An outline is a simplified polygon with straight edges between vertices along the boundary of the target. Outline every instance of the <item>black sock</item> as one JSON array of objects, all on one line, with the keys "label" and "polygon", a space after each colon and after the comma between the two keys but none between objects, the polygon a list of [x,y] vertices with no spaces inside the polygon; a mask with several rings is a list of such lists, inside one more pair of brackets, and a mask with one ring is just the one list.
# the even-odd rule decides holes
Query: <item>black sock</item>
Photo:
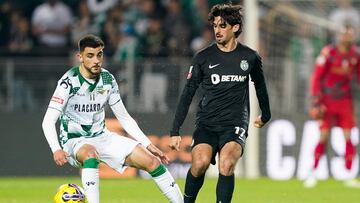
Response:
[{"label": "black sock", "polygon": [[224,203],[230,203],[231,201],[234,189],[234,184],[235,180],[234,179],[234,175],[228,176],[224,176],[221,174],[219,174],[218,182],[217,183],[216,194],[217,198],[216,202],[219,203],[219,202]]},{"label": "black sock", "polygon": [[204,180],[205,174],[202,175],[198,177],[194,177],[191,173],[189,168],[186,179],[184,195],[184,203],[194,203],[196,199],[198,193],[203,184]]}]

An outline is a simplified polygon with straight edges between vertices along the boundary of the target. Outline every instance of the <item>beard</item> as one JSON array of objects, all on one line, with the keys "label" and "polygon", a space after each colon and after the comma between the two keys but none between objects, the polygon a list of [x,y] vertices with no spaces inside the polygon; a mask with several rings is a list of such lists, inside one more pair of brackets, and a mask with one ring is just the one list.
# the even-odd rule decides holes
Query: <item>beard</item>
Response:
[{"label": "beard", "polygon": [[88,67],[84,65],[85,68],[88,72],[89,73],[94,77],[92,78],[95,78],[99,76],[101,72],[101,67],[100,65],[96,65],[89,67]]}]

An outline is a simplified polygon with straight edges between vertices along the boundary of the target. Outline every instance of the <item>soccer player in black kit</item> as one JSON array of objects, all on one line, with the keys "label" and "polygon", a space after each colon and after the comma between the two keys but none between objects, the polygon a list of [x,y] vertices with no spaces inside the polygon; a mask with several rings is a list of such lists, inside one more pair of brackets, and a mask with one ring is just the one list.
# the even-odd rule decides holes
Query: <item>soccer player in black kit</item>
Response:
[{"label": "soccer player in black kit", "polygon": [[262,114],[255,119],[254,126],[260,128],[269,120],[271,116],[267,91],[262,68],[262,61],[257,52],[244,45],[240,44],[236,39],[242,31],[242,9],[240,5],[223,4],[212,7],[208,20],[213,26],[216,42],[195,55],[190,68],[185,86],[178,105],[170,134],[170,147],[179,151],[180,141],[179,130],[184,121],[193,97],[200,84],[204,92],[198,107],[196,123],[196,128],[193,134],[192,159],[192,165],[188,172],[185,185],[184,198],[185,203],[195,202],[198,193],[203,184],[205,173],[211,163],[215,165],[215,155],[219,152],[219,176],[216,191],[217,202],[226,203],[231,202],[234,186],[234,169],[238,159],[242,156],[245,145],[248,129],[250,112],[249,103],[249,76],[254,83]]}]

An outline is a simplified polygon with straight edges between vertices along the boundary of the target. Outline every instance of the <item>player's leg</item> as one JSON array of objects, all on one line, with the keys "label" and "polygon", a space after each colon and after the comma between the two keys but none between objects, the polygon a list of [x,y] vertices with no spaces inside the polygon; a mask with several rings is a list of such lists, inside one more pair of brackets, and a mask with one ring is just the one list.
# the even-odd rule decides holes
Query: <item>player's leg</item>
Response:
[{"label": "player's leg", "polygon": [[100,162],[99,161],[96,149],[93,145],[87,144],[85,144],[80,147],[76,154],[76,159],[81,163],[83,167],[81,175],[82,183],[82,184],[84,188],[88,203],[99,203],[99,170],[98,166]]},{"label": "player's leg", "polygon": [[326,144],[330,133],[330,129],[328,128],[321,128],[320,131],[320,137],[319,141],[314,150],[314,159],[313,168],[315,171],[318,166],[319,161],[321,157],[324,153],[326,148]]},{"label": "player's leg", "polygon": [[219,145],[220,149],[219,154],[219,176],[216,191],[217,202],[226,203],[231,202],[235,184],[234,176],[234,172],[236,164],[239,159],[242,155],[244,150],[247,134],[246,127],[235,127],[235,129],[231,129],[228,131],[223,133],[219,138]]},{"label": "player's leg", "polygon": [[326,148],[326,144],[329,136],[330,130],[329,128],[322,128],[320,125],[320,138],[313,152],[314,160],[313,165],[306,178],[303,183],[304,187],[308,188],[312,188],[316,186],[317,182],[317,180],[315,176],[315,170],[317,169],[320,159],[324,153]]},{"label": "player's leg", "polygon": [[354,145],[352,144],[350,136],[351,136],[351,129],[347,128],[344,128],[343,131],[345,139],[345,144],[346,142],[345,149],[345,166],[347,170],[351,170],[352,166],[353,159],[356,153],[356,149]]},{"label": "player's leg", "polygon": [[191,153],[192,157],[192,161],[191,166],[187,174],[184,192],[184,202],[186,203],[190,203],[195,202],[195,201],[197,197],[198,193],[202,186],[204,181],[205,173],[209,166],[213,155],[213,150],[211,146],[208,144],[202,143],[194,146]]},{"label": "player's leg", "polygon": [[152,154],[141,145],[137,145],[127,157],[125,160],[125,164],[133,167],[147,171],[152,177],[155,182],[159,188],[169,201],[173,203],[179,203],[183,202],[182,195],[180,190],[174,179],[170,173],[163,164],[161,164],[160,160]]},{"label": "player's leg", "polygon": [[209,131],[204,128],[198,126],[194,132],[193,137],[193,145],[191,153],[192,159],[191,167],[188,171],[185,184],[184,195],[184,203],[190,203],[195,202],[199,191],[204,183],[205,173],[209,166],[212,161],[215,161],[214,156],[215,158],[215,147],[217,144],[217,136],[210,131]]}]

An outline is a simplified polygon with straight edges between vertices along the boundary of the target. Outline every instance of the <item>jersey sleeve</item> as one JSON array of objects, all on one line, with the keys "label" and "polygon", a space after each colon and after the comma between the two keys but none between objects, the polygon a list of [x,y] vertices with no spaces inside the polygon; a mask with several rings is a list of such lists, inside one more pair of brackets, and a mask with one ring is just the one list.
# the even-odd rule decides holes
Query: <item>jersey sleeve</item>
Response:
[{"label": "jersey sleeve", "polygon": [[110,90],[108,103],[111,107],[112,106],[117,103],[121,101],[121,98],[119,88],[117,83],[113,75],[111,75],[112,77],[112,81],[111,90]]},{"label": "jersey sleeve", "polygon": [[321,85],[323,79],[326,73],[329,69],[330,67],[329,63],[330,55],[330,47],[326,46],[328,47],[323,48],[316,60],[316,61],[313,73],[310,81],[311,81],[310,87],[311,95],[314,96],[319,96],[322,94]]},{"label": "jersey sleeve", "polygon": [[72,87],[71,81],[69,77],[70,76],[64,75],[58,82],[55,90],[53,95],[52,96],[48,107],[51,108],[55,109],[61,112],[63,111],[66,105],[69,98]]},{"label": "jersey sleeve", "polygon": [[180,128],[184,121],[188,112],[193,97],[197,89],[202,81],[203,77],[198,55],[194,57],[194,58],[188,72],[186,85],[185,86],[183,90],[178,104],[173,122],[172,128],[170,131],[170,136],[178,136]]},{"label": "jersey sleeve", "polygon": [[262,60],[260,56],[256,53],[255,56],[254,67],[251,71],[250,74],[251,78],[254,83],[256,91],[256,93],[261,111],[261,120],[265,123],[270,120],[271,116],[269,101],[269,99],[267,89],[262,67]]}]

